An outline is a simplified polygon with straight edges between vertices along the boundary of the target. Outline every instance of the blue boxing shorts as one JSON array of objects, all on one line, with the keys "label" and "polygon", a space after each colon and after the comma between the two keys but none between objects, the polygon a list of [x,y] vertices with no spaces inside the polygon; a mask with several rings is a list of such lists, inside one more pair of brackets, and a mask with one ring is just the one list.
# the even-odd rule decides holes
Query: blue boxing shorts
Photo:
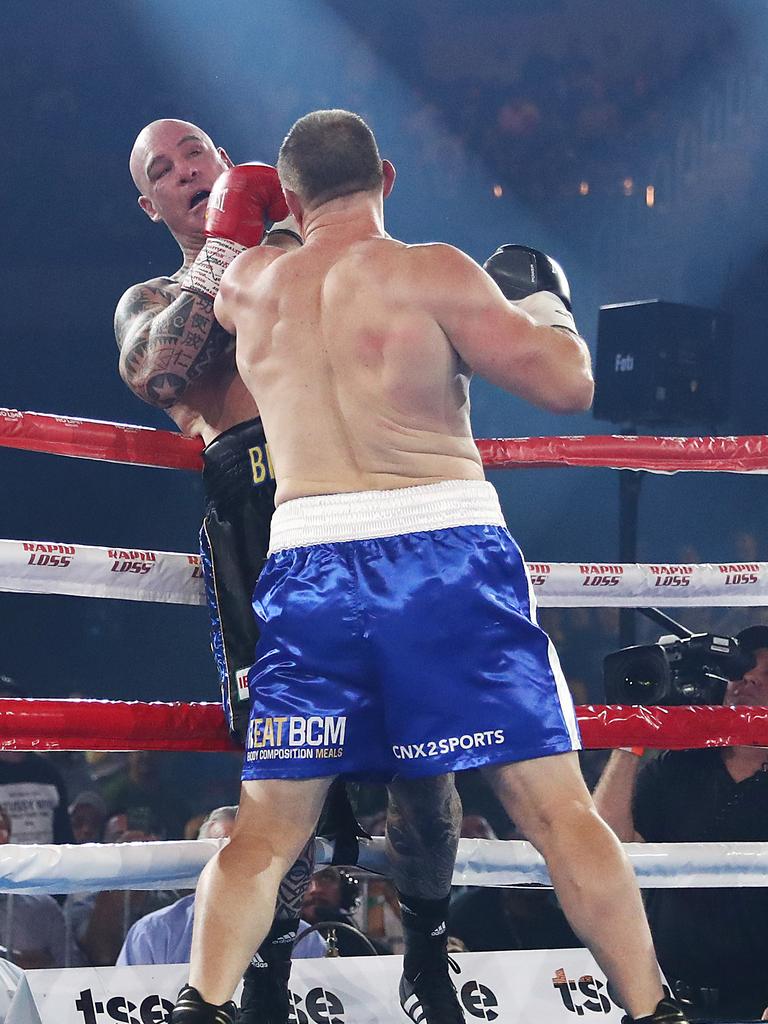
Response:
[{"label": "blue boxing shorts", "polygon": [[486,481],[453,480],[393,490],[346,493],[294,499],[277,507],[271,523],[270,554],[254,591],[253,605],[261,633],[249,679],[251,706],[242,779],[304,778],[334,775],[373,780],[426,776],[492,764],[519,761],[581,748],[573,703],[551,641],[536,622],[535,604],[521,552],[507,531],[494,487]]}]

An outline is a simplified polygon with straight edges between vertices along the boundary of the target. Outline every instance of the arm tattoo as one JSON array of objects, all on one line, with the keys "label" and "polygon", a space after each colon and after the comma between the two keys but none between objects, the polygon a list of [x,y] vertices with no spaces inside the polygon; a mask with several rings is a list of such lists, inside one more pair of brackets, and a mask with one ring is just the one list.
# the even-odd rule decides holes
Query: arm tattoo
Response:
[{"label": "arm tattoo", "polygon": [[300,917],[303,902],[314,868],[314,835],[307,844],[295,862],[283,878],[278,893],[275,916],[275,920],[290,920]]},{"label": "arm tattoo", "polygon": [[179,401],[190,384],[204,374],[220,357],[227,355],[234,360],[234,339],[215,321],[212,299],[183,291],[176,299],[164,288],[142,285],[119,303],[115,321],[115,331],[121,351],[121,374],[133,391],[150,404],[166,409]]}]

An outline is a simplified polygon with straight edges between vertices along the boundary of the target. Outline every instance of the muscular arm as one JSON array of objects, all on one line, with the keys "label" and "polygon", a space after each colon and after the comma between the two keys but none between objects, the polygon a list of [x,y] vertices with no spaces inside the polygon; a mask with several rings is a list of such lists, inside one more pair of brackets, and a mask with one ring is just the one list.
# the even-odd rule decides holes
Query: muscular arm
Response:
[{"label": "muscular arm", "polygon": [[190,384],[204,373],[213,362],[226,355],[233,358],[234,340],[214,318],[212,300],[185,291],[175,298],[176,287],[170,282],[151,282],[134,286],[125,293],[118,304],[115,315],[115,335],[120,352],[119,371],[122,378],[132,391],[149,404],[166,409],[179,402]]},{"label": "muscular arm", "polygon": [[593,386],[589,352],[583,340],[569,331],[538,324],[518,307],[509,303],[491,278],[466,255],[449,246],[437,245],[424,248],[418,258],[427,262],[425,286],[433,297],[433,312],[460,356],[471,369],[493,383],[541,408],[556,412],[572,412],[586,410],[592,404]]},{"label": "muscular arm", "polygon": [[594,791],[593,798],[598,812],[622,842],[640,842],[644,839],[635,829],[632,811],[632,805],[636,781],[641,762],[639,757],[628,751],[614,750],[611,755]]}]

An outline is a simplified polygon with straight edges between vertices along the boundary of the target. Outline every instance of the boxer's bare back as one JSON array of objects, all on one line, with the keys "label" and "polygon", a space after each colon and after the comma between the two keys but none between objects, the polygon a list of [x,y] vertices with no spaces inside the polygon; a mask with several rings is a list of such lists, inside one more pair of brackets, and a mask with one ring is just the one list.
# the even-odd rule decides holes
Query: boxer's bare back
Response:
[{"label": "boxer's bare back", "polygon": [[[304,218],[304,248],[290,253],[260,249],[242,254],[225,273],[215,308],[218,321],[237,334],[237,362],[241,377],[261,412],[278,486],[276,503],[307,495],[413,486],[448,479],[483,479],[482,463],[471,433],[468,390],[472,366],[492,380],[546,406],[548,382],[539,379],[542,369],[534,357],[546,342],[555,350],[546,361],[547,369],[558,348],[573,348],[576,340],[555,329],[536,326],[529,317],[509,305],[489,278],[465,255],[443,244],[407,246],[384,235],[375,198],[367,192],[326,204]],[[562,386],[549,369],[553,392]],[[564,361],[573,376],[573,357]]]},{"label": "boxer's bare back", "polygon": [[238,343],[237,358],[241,376],[260,407],[278,485],[277,502],[304,495],[400,487],[458,478],[482,479],[483,472],[469,426],[468,373],[436,322],[426,314],[410,291],[406,267],[414,258],[401,244],[382,238],[355,243],[350,249],[311,243],[289,257],[250,259],[251,264],[268,264],[248,288],[240,290],[235,315]]}]

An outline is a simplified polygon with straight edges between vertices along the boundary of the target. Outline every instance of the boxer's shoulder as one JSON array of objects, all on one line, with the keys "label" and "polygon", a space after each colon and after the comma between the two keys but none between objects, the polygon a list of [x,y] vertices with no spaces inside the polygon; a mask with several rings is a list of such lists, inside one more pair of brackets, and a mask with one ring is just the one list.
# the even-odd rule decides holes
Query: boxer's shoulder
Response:
[{"label": "boxer's shoulder", "polygon": [[[479,269],[470,258],[459,250],[446,243],[430,243],[410,244],[398,243],[393,240],[387,240],[387,248],[379,251],[379,266],[389,271],[403,298],[410,295],[421,305],[436,292],[452,291],[465,286],[468,274]],[[368,268],[373,270],[373,262]]]},{"label": "boxer's shoulder", "polygon": [[237,256],[227,268],[222,277],[220,285],[220,292],[226,297],[231,296],[232,292],[239,289],[244,285],[252,286],[255,282],[254,275],[265,269],[278,260],[291,256],[293,251],[270,245],[248,248]]},{"label": "boxer's shoulder", "polygon": [[409,245],[405,247],[407,257],[412,264],[421,266],[431,271],[443,273],[458,272],[465,272],[469,266],[477,268],[477,264],[463,251],[447,243],[441,242],[430,242]]}]

